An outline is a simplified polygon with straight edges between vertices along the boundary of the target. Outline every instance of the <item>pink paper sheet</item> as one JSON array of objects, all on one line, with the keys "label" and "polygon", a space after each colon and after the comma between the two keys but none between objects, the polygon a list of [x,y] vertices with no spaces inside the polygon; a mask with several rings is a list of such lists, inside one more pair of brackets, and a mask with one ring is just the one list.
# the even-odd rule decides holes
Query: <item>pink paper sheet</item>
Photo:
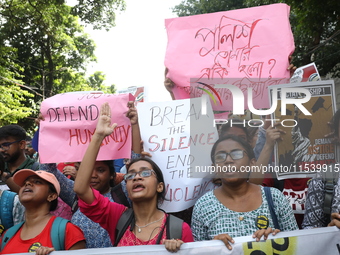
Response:
[{"label": "pink paper sheet", "polygon": [[97,158],[99,160],[108,160],[122,158],[130,158],[131,154],[131,126],[130,121],[125,115],[128,109],[127,104],[128,101],[134,101],[134,97],[130,94],[115,95],[107,94],[70,93],[58,94],[43,101],[41,107],[41,112],[45,120],[40,122],[39,147],[40,163],[73,162],[80,162],[88,146],[95,129],[100,110],[100,106],[106,101],[110,104],[113,123],[117,123],[118,125],[112,134],[105,138]]},{"label": "pink paper sheet", "polygon": [[211,92],[212,104],[215,114],[220,111],[232,110],[232,95],[228,89],[215,89],[221,98],[221,103],[215,92],[208,87],[196,82],[201,82],[210,85],[214,88],[214,84],[234,84],[242,90],[247,98],[247,88],[251,86],[254,105],[257,109],[269,107],[267,86],[275,84],[286,83],[291,74],[286,70],[289,65],[288,57],[294,52],[294,41],[289,21],[289,15],[290,7],[285,4],[275,4],[271,5],[221,12],[169,19],[165,21],[168,37],[168,42],[164,65],[169,69],[168,76],[176,85],[173,91],[176,99],[183,99],[191,97],[199,97],[204,93]]}]

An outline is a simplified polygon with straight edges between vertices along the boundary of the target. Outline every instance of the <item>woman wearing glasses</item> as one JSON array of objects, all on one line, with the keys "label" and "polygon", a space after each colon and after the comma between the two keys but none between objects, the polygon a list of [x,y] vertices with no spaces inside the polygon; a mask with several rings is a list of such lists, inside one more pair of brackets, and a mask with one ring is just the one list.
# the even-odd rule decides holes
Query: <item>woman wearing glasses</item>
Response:
[{"label": "woman wearing glasses", "polygon": [[[80,227],[84,233],[86,240],[86,248],[98,248],[113,247],[109,236],[106,230],[102,228],[99,224],[94,222],[87,217],[79,210],[75,192],[74,191],[74,182],[66,177],[62,172],[57,169],[56,164],[43,164],[42,169],[54,174],[58,180],[61,187],[60,198],[73,209],[73,214],[71,220],[72,223]],[[114,167],[113,160],[102,160],[100,161],[96,161],[93,165],[91,173],[91,186],[101,194],[106,197],[111,201],[114,201],[118,195],[114,197],[113,194],[117,194],[117,191],[113,191],[113,187],[117,187],[114,184],[119,182]],[[128,110],[126,115],[130,120],[132,128],[132,148],[135,153],[132,154],[133,157],[137,156],[140,151],[140,138],[138,124],[138,117],[133,102],[128,102]],[[119,194],[123,195],[125,199],[125,186]],[[43,121],[43,117],[39,116],[36,122]],[[136,126],[138,131],[136,133]],[[139,141],[136,143],[133,141]],[[129,204],[129,201],[125,202]]]},{"label": "woman wearing glasses", "polygon": [[[192,222],[192,229],[195,241],[209,240],[214,239],[222,240],[226,245],[228,249],[231,249],[231,243],[234,243],[233,237],[252,235],[258,242],[263,235],[266,240],[268,236],[271,232],[274,236],[278,231],[289,231],[298,229],[292,210],[284,196],[278,189],[270,188],[275,214],[273,218],[270,212],[270,204],[267,200],[264,188],[261,186],[253,184],[248,181],[251,169],[255,166],[255,159],[253,150],[250,144],[237,136],[229,135],[216,140],[211,152],[211,159],[221,178],[222,185],[216,189],[205,194],[196,203],[193,211]],[[274,220],[276,214],[279,229],[274,229]]]},{"label": "woman wearing glasses", "polygon": [[[166,240],[166,224],[168,219],[168,215],[158,208],[158,204],[164,200],[165,187],[162,173],[158,166],[150,159],[143,158],[132,160],[127,167],[127,173],[125,177],[127,191],[132,202],[133,214],[133,220],[122,236],[117,245],[118,246],[149,245],[164,243],[166,248],[170,251],[177,251],[183,242],[190,242],[194,240],[189,226],[185,223],[181,223],[182,235],[181,240]],[[74,190],[78,195],[79,199],[79,208],[83,213],[95,222],[98,222],[103,228],[107,230],[110,236],[112,244],[117,243],[115,230],[120,217],[127,208],[120,204],[110,201],[101,195],[95,190],[90,187],[91,172],[102,142],[105,137],[111,134],[116,126],[116,124],[111,125],[110,106],[106,103],[102,105],[100,115],[96,129],[79,169],[77,177],[75,181]]]}]

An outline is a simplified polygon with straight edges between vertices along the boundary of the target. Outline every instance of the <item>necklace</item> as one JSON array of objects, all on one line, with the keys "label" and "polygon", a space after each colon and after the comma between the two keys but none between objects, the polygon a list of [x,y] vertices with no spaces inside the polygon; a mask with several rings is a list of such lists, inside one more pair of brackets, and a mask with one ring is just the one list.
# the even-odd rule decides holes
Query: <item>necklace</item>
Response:
[{"label": "necklace", "polygon": [[141,233],[142,229],[140,228],[144,228],[161,220],[164,218],[164,213],[161,218],[155,221],[149,223],[143,226],[138,226],[135,222],[135,226],[139,227],[138,228],[138,233]]}]

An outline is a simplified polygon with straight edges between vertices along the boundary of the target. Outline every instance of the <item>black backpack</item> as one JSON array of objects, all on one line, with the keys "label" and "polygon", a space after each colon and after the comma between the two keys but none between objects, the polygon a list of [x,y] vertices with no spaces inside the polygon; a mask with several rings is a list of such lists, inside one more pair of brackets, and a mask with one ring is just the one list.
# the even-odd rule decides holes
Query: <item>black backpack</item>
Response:
[{"label": "black backpack", "polygon": [[[115,242],[113,246],[116,247],[127,229],[130,225],[130,230],[132,230],[134,226],[134,214],[132,208],[128,208],[130,209],[125,210],[123,214],[121,216],[117,224],[116,229],[116,238]],[[166,229],[166,238],[169,239],[182,239],[182,228],[183,220],[176,217],[170,214],[167,217],[165,225]],[[157,240],[156,244],[159,244],[163,235],[164,230],[164,226],[161,231]]]}]

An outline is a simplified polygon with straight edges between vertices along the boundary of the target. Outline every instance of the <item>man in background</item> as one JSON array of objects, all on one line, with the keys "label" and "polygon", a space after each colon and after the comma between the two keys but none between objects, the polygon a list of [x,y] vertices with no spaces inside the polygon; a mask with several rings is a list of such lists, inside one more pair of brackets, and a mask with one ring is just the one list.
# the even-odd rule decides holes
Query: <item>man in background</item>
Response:
[{"label": "man in background", "polygon": [[18,171],[22,169],[30,169],[35,170],[39,169],[39,164],[33,159],[26,155],[26,132],[21,126],[12,124],[13,125],[7,125],[0,128],[0,152],[5,162],[5,166],[4,171],[1,177],[2,181],[8,186],[11,191],[18,193],[20,187],[13,182],[12,176]]}]

